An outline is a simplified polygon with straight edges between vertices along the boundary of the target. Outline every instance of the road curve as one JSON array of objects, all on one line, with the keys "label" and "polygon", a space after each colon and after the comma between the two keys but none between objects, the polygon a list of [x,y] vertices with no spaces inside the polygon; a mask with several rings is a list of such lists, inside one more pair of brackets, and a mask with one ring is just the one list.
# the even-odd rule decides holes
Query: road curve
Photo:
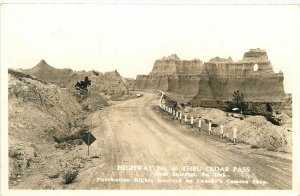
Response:
[{"label": "road curve", "polygon": [[90,159],[87,165],[80,173],[77,181],[69,186],[74,189],[292,189],[292,165],[291,160],[258,154],[255,149],[245,148],[239,145],[233,146],[224,141],[200,132],[172,119],[160,111],[157,106],[160,95],[156,93],[144,93],[142,97],[125,101],[94,113],[91,118],[93,128],[92,132],[97,139],[90,148],[91,155],[100,155],[100,159]]}]

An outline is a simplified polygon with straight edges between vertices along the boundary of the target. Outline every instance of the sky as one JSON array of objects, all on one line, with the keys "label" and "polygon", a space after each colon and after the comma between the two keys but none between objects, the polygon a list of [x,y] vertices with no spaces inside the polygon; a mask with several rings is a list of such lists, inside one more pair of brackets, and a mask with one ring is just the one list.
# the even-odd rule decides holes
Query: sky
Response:
[{"label": "sky", "polygon": [[45,5],[37,4],[10,4],[1,6],[1,64],[13,68],[30,68],[36,65],[41,59],[45,59],[48,64],[57,68],[71,68],[75,70],[96,70],[101,72],[117,70],[125,77],[135,78],[137,74],[148,74],[152,69],[155,60],[164,56],[176,54],[182,59],[190,60],[196,58],[205,62],[216,56],[227,58],[231,56],[235,61],[242,59],[244,53],[252,48],[261,48],[266,50],[275,72],[282,70],[285,77],[284,84],[286,92],[292,92],[294,82],[294,75],[293,70],[300,65],[299,55],[300,51],[300,7],[291,5],[183,5],[158,5],[94,4],[49,4]]}]

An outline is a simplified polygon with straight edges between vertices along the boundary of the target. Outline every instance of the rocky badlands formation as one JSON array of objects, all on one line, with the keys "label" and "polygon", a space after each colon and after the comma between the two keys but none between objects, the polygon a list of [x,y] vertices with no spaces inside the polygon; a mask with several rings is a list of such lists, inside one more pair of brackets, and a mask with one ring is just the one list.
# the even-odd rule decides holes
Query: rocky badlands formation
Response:
[{"label": "rocky badlands formation", "polygon": [[[45,175],[51,175],[53,165],[50,164],[50,161],[57,160],[57,155],[52,155],[57,152],[53,146],[57,144],[52,137],[71,133],[71,128],[75,126],[75,118],[82,110],[80,105],[73,96],[64,89],[62,89],[56,85],[44,82],[25,74],[11,70],[8,70],[8,88],[9,140],[9,169],[10,185],[14,185],[23,180],[22,175],[30,175],[42,177]],[[60,171],[56,167],[55,172]],[[36,180],[31,183],[36,183]]]},{"label": "rocky badlands formation", "polygon": [[205,63],[198,59],[190,60],[181,60],[178,56],[174,54],[168,57],[164,57],[155,61],[153,68],[149,75],[138,75],[134,87],[136,89],[158,89],[175,95],[179,97],[185,98],[185,102],[190,102],[195,105],[216,104],[216,101],[224,101],[231,100],[234,91],[238,90],[243,93],[246,101],[275,102],[280,101],[285,95],[283,85],[283,72],[275,73],[269,60],[266,51],[261,49],[252,49],[245,53],[243,59],[235,62],[230,57],[227,59],[216,57]]},{"label": "rocky badlands formation", "polygon": [[[131,85],[132,81],[128,81],[121,76],[116,70],[114,71],[102,73],[94,70],[92,71],[74,71],[71,69],[61,69],[55,68],[47,64],[46,60],[41,60],[36,66],[30,69],[21,69],[17,70],[17,71],[30,75],[39,79],[46,82],[55,84],[62,88],[63,88],[72,93],[83,106],[83,108],[96,110],[108,104],[107,101],[113,100],[122,100],[127,99],[133,97],[133,95],[129,93],[128,85]],[[75,88],[75,84],[79,81],[83,80],[87,75],[91,81],[91,86],[89,89],[87,97],[83,100],[79,93]]]},{"label": "rocky badlands formation", "polygon": [[30,69],[17,70],[19,71],[36,77],[41,80],[51,83],[55,84],[63,88],[66,88],[72,91],[75,87],[74,86],[78,81],[83,80],[86,75],[92,80],[92,85],[90,91],[96,93],[102,93],[109,96],[116,96],[121,95],[127,93],[128,89],[126,85],[126,80],[116,71],[107,72],[103,73],[95,71],[74,71],[70,69],[58,69],[51,66],[47,64],[46,60],[42,60],[34,67]]},{"label": "rocky badlands formation", "polygon": [[[86,121],[90,113],[112,103],[113,100],[120,100],[131,98],[127,85],[132,83],[132,81],[127,81],[116,71],[102,73],[95,71],[74,71],[70,69],[57,69],[47,64],[45,60],[41,60],[36,66],[31,69],[8,70],[9,78],[8,82],[9,104],[8,108],[9,116],[9,183],[16,188],[28,188],[26,187],[51,189],[56,187],[61,181],[65,172],[76,171],[84,166],[86,159],[82,157],[84,150],[81,146],[83,133],[93,128]],[[75,89],[75,84],[79,81],[83,80],[87,75],[91,81],[91,85],[86,93],[81,93]]]}]

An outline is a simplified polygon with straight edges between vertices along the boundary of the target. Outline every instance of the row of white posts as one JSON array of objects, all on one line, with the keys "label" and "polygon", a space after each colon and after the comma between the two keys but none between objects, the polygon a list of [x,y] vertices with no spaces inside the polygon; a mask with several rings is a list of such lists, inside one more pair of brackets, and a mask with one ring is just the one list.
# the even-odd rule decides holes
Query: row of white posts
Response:
[{"label": "row of white posts", "polygon": [[[172,108],[167,106],[164,104],[160,103],[160,108],[168,113],[172,116],[172,118],[178,119],[181,123],[182,119],[182,113],[177,111]],[[236,144],[237,134],[237,128],[233,128],[233,144]],[[220,125],[220,131],[221,137],[223,140],[224,136],[224,126],[222,125]],[[208,134],[211,135],[212,129],[212,124],[213,123],[209,122],[208,127]],[[188,115],[186,114],[184,114],[184,120],[185,124],[189,124],[188,121]],[[191,127],[194,127],[194,117],[192,116],[191,115],[190,122]],[[202,123],[201,118],[200,117],[199,122],[198,126],[200,132],[202,125]]]}]

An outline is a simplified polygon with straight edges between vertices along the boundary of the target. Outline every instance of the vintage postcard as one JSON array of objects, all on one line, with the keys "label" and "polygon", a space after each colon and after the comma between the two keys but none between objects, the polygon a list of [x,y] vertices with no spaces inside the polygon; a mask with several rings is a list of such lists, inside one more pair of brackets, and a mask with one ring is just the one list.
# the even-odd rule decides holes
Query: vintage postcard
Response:
[{"label": "vintage postcard", "polygon": [[64,195],[75,189],[75,194],[112,194],[116,190],[122,190],[126,194],[179,194],[181,190],[186,194],[251,194],[299,195],[299,133],[299,91],[297,83],[299,77],[300,31],[300,8],[298,4],[233,5],[167,3],[104,3],[94,4],[1,4],[1,195],[37,194]]}]

